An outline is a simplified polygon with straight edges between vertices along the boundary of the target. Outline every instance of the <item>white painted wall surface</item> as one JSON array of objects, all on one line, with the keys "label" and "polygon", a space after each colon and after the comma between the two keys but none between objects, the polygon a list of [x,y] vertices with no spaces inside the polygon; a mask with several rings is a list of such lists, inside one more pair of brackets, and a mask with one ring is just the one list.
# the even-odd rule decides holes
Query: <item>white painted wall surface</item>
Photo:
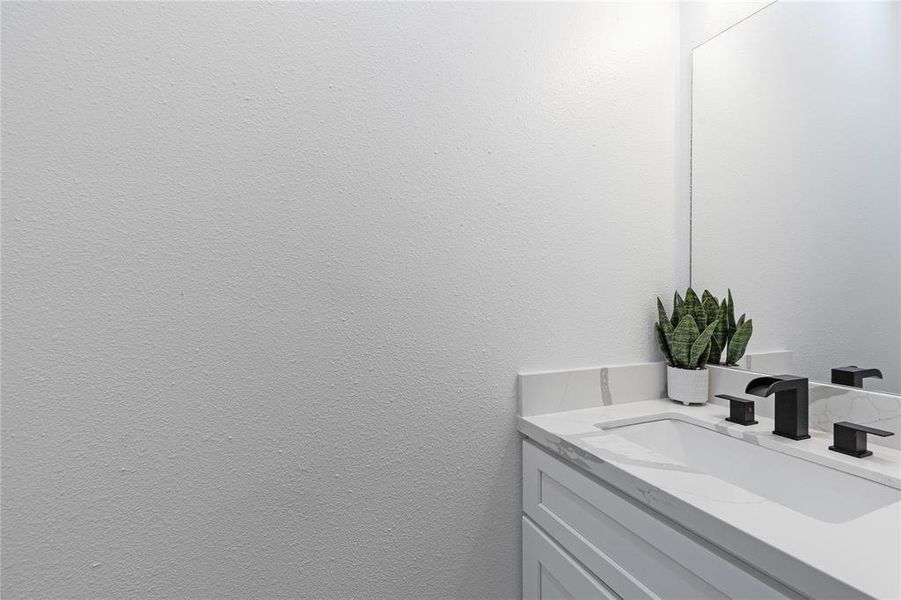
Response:
[{"label": "white painted wall surface", "polygon": [[694,51],[693,140],[693,283],[719,291],[731,285],[739,308],[754,318],[755,332],[748,350],[792,349],[796,372],[828,382],[831,367],[853,364],[883,368],[885,381],[867,380],[866,388],[901,391],[901,267],[899,249],[899,59],[898,3],[778,2]]},{"label": "white painted wall surface", "polygon": [[654,296],[673,289],[673,186],[677,13],[675,5],[3,3],[2,54],[3,137],[2,594],[5,598],[108,597],[514,598],[520,594],[519,439],[514,428],[518,370],[657,360],[650,327]]}]

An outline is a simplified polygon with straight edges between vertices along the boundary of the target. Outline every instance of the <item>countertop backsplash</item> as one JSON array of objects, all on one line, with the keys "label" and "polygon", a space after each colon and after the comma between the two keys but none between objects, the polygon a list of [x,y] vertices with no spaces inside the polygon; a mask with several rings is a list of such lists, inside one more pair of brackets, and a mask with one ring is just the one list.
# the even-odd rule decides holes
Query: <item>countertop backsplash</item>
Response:
[{"label": "countertop backsplash", "polygon": [[[528,416],[666,397],[665,386],[665,362],[608,366],[546,372],[522,373],[519,378],[520,415]],[[896,435],[884,438],[870,437],[871,444],[901,449],[901,396],[811,381],[809,417],[811,427],[829,433],[834,422],[847,421],[893,431]],[[742,394],[747,382],[762,374],[754,371],[710,365],[710,403],[725,404],[722,400],[715,398],[716,393]],[[756,414],[773,417],[773,403],[771,399],[756,399]]]}]

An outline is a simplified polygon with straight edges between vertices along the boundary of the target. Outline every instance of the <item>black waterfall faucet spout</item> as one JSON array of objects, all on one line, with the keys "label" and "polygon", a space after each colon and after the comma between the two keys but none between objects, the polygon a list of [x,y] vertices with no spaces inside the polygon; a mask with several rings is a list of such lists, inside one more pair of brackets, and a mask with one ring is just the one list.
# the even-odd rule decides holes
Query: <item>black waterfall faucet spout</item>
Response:
[{"label": "black waterfall faucet spout", "polygon": [[759,377],[752,380],[746,386],[746,393],[762,397],[768,397],[774,394],[775,410],[775,425],[774,434],[796,440],[801,440],[810,438],[808,430],[808,407],[809,403],[808,386],[808,378],[791,375],[777,375],[768,377]]},{"label": "black waterfall faucet spout", "polygon": [[872,368],[862,368],[853,366],[834,368],[831,371],[831,383],[862,388],[864,379],[870,377],[883,378],[882,372],[878,369]]}]

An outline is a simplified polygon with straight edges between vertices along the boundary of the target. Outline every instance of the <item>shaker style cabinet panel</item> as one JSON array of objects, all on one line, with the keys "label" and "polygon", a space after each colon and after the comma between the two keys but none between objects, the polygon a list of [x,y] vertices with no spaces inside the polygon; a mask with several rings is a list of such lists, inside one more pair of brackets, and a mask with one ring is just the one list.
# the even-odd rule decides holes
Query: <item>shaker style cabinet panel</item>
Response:
[{"label": "shaker style cabinet panel", "polygon": [[[529,441],[523,441],[523,508],[526,515],[569,555],[593,574],[617,595],[626,598],[704,599],[725,598],[767,599],[797,597],[793,592],[701,539],[687,534],[624,495],[551,455]],[[531,551],[526,548],[530,539],[524,535],[524,556]]]},{"label": "shaker style cabinet panel", "polygon": [[522,518],[523,539],[523,599],[528,600],[562,600],[579,599],[592,600],[596,599],[609,600],[616,600],[620,598],[570,556],[542,531],[526,516]]}]

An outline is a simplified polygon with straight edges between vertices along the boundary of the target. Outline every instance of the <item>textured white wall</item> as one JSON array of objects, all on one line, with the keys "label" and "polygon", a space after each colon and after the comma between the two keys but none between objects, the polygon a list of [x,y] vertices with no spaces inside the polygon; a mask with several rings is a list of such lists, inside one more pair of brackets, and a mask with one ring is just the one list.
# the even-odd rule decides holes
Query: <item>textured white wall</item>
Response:
[{"label": "textured white wall", "polygon": [[652,298],[673,289],[673,165],[677,22],[674,5],[4,3],[2,49],[3,140],[2,597],[516,597],[519,593],[519,439],[515,427],[516,371],[657,359],[651,332]]},{"label": "textured white wall", "polygon": [[885,381],[867,380],[866,388],[901,392],[901,268],[899,248],[899,118],[901,114],[899,2],[777,2],[694,52],[693,206],[694,216],[693,282],[722,291],[729,285],[736,293],[739,310],[751,312],[756,327],[750,350],[790,349],[794,352],[795,372],[828,382],[831,367],[852,364],[883,368]]}]

